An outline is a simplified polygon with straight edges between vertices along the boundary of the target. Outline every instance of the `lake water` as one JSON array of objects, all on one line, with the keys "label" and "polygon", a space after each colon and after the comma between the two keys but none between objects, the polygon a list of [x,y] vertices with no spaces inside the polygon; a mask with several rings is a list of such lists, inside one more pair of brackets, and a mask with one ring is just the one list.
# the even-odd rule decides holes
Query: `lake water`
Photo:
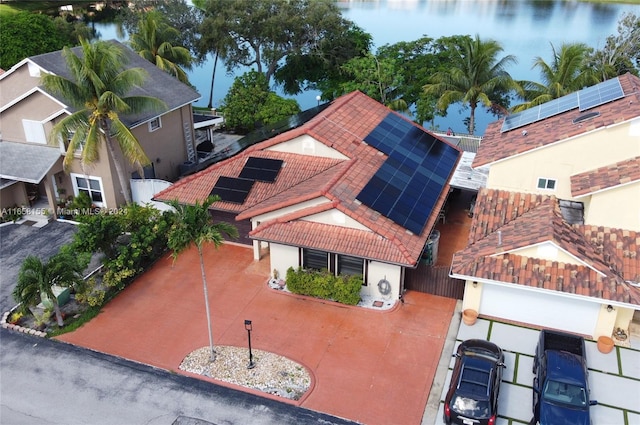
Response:
[{"label": "lake water", "polygon": [[[339,1],[343,15],[372,35],[375,46],[415,40],[424,35],[436,39],[443,36],[479,34],[482,39],[495,39],[504,47],[504,55],[511,54],[517,57],[518,64],[506,69],[515,79],[539,81],[539,73],[531,68],[534,58],[539,56],[549,63],[551,59],[551,43],[557,48],[563,43],[581,42],[595,48],[601,48],[609,35],[617,34],[617,23],[625,12],[640,14],[639,5],[551,0],[547,1],[496,0],[392,0],[364,1]],[[190,81],[203,96],[195,105],[208,106],[213,59],[189,72]],[[451,128],[458,133],[466,132],[463,121],[468,115],[468,111],[452,105],[449,109],[447,117],[436,119],[435,124],[441,129]],[[230,87],[234,77],[226,74],[224,66],[218,62],[212,105],[219,106]],[[295,97],[303,110],[316,105],[318,92],[308,91]],[[483,134],[487,124],[497,118],[479,109],[476,115],[477,123],[476,134]],[[105,39],[117,38],[114,25],[95,25]]]}]

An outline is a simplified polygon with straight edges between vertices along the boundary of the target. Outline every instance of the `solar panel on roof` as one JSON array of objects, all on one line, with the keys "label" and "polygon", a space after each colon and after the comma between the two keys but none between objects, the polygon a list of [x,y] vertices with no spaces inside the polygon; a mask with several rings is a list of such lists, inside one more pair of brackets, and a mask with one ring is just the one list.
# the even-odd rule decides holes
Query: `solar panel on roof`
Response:
[{"label": "solar panel on roof", "polygon": [[387,155],[387,159],[357,196],[358,200],[415,234],[421,233],[460,154],[456,149],[394,114],[390,113],[364,140],[369,144]]},{"label": "solar panel on roof", "polygon": [[584,88],[578,92],[580,111],[583,111],[623,97],[624,93],[620,83],[619,78],[616,78],[608,80],[590,87]]},{"label": "solar panel on roof", "polygon": [[249,157],[239,176],[241,178],[261,181],[266,182],[274,182],[283,164],[283,160],[267,158]]},{"label": "solar panel on roof", "polygon": [[220,196],[221,200],[241,204],[245,201],[255,181],[249,179],[220,176],[210,194]]},{"label": "solar panel on roof", "polygon": [[617,77],[595,85],[550,101],[538,106],[505,117],[502,125],[501,132],[505,132],[544,119],[551,117],[573,109],[578,108],[583,111],[623,97],[624,93],[618,77]]}]

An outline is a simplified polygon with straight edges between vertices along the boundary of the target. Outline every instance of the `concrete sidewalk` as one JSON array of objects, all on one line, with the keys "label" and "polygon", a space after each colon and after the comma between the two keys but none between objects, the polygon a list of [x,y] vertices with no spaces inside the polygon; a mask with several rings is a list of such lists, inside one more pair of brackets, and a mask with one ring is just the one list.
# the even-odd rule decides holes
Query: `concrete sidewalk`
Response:
[{"label": "concrete sidewalk", "polygon": [[[312,389],[297,403],[303,407],[367,424],[420,424],[455,307],[455,300],[412,292],[406,294],[405,303],[384,311],[339,305],[277,291],[268,287],[269,259],[254,263],[251,249],[227,243],[218,250],[206,247],[205,258],[213,320],[214,344],[246,347],[245,318],[253,321],[252,347],[285,356],[307,367],[313,378]],[[189,352],[208,345],[201,277],[196,249],[192,249],[181,255],[174,264],[168,256],[162,259],[105,307],[97,317],[76,331],[58,338],[63,341],[179,373],[178,365]]]}]

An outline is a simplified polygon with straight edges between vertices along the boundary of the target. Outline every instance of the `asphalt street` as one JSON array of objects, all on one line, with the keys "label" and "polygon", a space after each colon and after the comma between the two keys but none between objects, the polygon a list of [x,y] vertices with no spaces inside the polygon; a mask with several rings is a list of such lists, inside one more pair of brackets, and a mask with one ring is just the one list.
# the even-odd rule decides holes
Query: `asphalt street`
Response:
[{"label": "asphalt street", "polygon": [[44,425],[61,424],[69,425],[132,424],[163,425],[204,424],[209,423],[218,425],[243,424],[267,425],[310,424],[342,425],[355,423],[317,412],[177,374],[67,344],[0,329],[1,350],[0,355],[0,424]]},{"label": "asphalt street", "polygon": [[[352,422],[285,403],[242,392],[72,345],[6,330],[0,328],[0,425],[56,425],[146,424],[150,425],[313,424],[354,424]],[[24,225],[0,226],[0,312],[8,311],[15,304],[11,295],[21,263],[30,254],[46,259],[55,254],[61,245],[71,241],[76,228],[70,224],[53,222],[40,229]]]}]

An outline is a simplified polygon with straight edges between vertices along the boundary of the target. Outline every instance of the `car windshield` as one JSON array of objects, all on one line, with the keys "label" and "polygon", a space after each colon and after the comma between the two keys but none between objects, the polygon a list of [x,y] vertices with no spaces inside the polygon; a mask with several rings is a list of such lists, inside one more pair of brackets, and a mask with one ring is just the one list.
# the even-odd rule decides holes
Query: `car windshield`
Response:
[{"label": "car windshield", "polygon": [[583,387],[551,380],[546,383],[543,394],[545,399],[554,402],[558,402],[578,407],[583,407],[587,405],[585,390]]},{"label": "car windshield", "polygon": [[452,404],[452,409],[456,412],[462,415],[474,418],[485,418],[490,416],[490,405],[489,401],[485,399],[481,400],[465,397],[459,395],[454,398]]}]

